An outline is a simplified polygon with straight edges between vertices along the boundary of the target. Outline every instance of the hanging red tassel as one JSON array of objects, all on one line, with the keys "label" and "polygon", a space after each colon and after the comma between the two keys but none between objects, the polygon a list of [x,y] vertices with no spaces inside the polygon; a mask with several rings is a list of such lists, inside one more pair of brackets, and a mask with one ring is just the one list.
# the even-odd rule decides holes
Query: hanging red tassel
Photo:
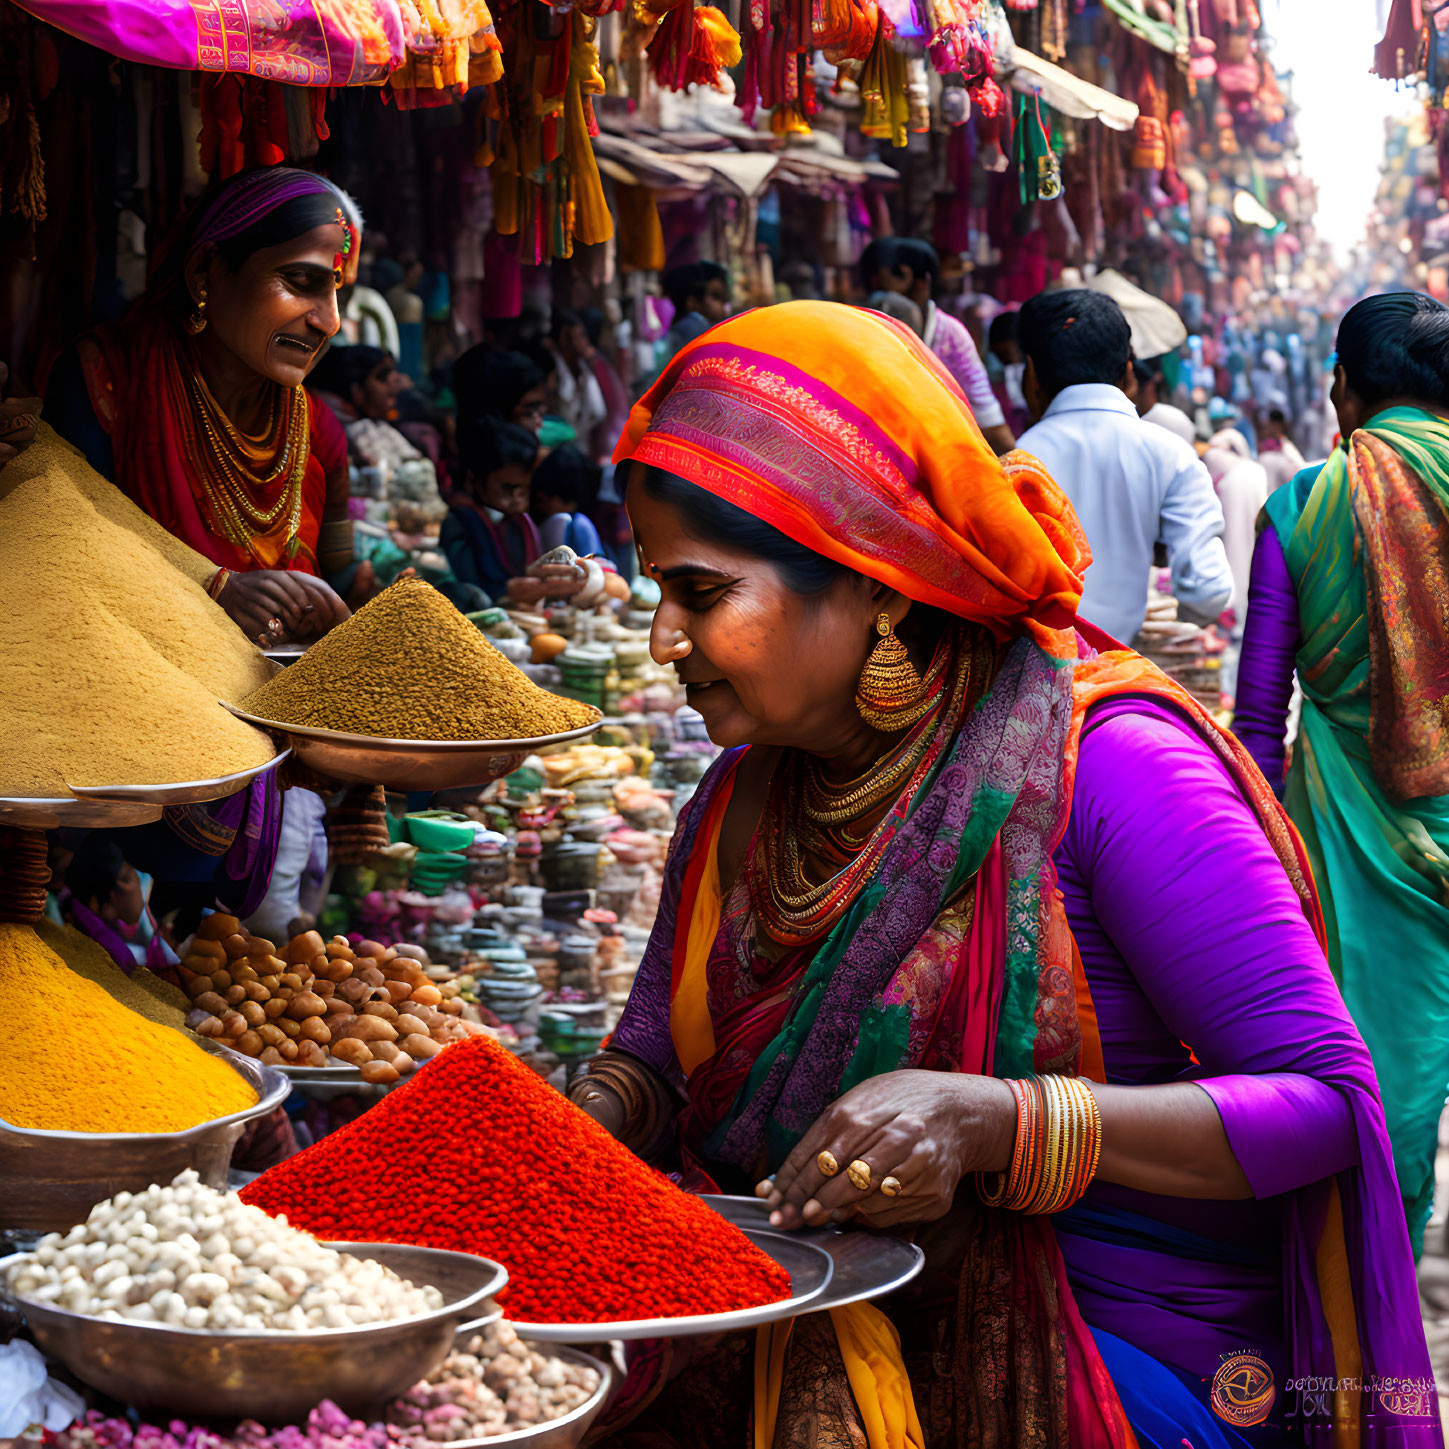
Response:
[{"label": "hanging red tassel", "polygon": [[[657,83],[663,88],[676,91],[683,89],[686,84],[691,51],[694,43],[694,0],[676,0],[663,14],[659,24],[647,47],[650,69]],[[659,14],[658,8],[650,7],[650,14]]]}]

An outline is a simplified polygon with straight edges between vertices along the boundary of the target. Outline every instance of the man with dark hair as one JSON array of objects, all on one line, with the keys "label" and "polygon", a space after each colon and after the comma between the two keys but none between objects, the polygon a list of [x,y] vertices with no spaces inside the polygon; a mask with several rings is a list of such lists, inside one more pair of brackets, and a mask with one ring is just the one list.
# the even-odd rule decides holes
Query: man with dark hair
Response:
[{"label": "man with dark hair", "polygon": [[1134,359],[1132,367],[1137,383],[1135,402],[1138,413],[1144,420],[1165,428],[1189,444],[1195,443],[1196,426],[1188,415],[1164,399],[1171,393],[1160,359],[1143,360]]},{"label": "man with dark hair", "polygon": [[665,361],[708,329],[724,319],[728,312],[730,296],[730,277],[726,268],[711,261],[699,261],[677,267],[665,273],[662,279],[662,289],[674,308],[674,321],[665,340]]},{"label": "man with dark hair", "polygon": [[1224,517],[1210,477],[1194,448],[1166,429],[1140,419],[1127,391],[1132,369],[1130,328],[1116,300],[1088,289],[1042,292],[1021,308],[1017,333],[1027,361],[1022,386],[1034,422],[1018,445],[1039,459],[1072,501],[1095,559],[1086,574],[1081,616],[1129,645],[1145,621],[1149,573],[1158,540],[1166,546],[1174,593],[1183,614],[1205,624],[1216,619],[1232,597],[1233,581],[1222,539]]},{"label": "man with dark hair", "polygon": [[938,308],[931,294],[941,266],[935,249],[926,241],[904,237],[885,237],[869,243],[861,257],[860,274],[868,294],[884,291],[903,294],[920,309],[923,319],[922,339],[949,371],[966,396],[982,434],[998,455],[1010,450],[1016,444],[974,341],[963,323]]}]

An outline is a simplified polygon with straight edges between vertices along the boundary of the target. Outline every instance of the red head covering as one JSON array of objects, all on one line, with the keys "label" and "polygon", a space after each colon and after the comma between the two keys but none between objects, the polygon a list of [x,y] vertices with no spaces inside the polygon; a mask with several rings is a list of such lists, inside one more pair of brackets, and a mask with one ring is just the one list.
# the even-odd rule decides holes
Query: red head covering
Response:
[{"label": "red head covering", "polygon": [[1055,631],[1073,626],[1090,551],[1067,498],[1034,459],[1019,451],[999,460],[986,443],[956,382],[908,328],[876,313],[832,303],[801,301],[744,313],[717,326],[680,351],[634,410],[614,456],[672,473],[764,519],[794,541],[919,601],[987,625],[1001,636],[1027,627],[1046,644]]}]

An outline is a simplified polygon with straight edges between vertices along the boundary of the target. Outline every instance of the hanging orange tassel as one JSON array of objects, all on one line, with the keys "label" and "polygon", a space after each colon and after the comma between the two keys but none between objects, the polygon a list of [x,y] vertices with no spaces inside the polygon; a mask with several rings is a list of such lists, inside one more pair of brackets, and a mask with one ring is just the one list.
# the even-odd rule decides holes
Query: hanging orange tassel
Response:
[{"label": "hanging orange tassel", "polygon": [[720,84],[721,72],[739,64],[742,58],[741,38],[721,10],[714,6],[700,4],[695,7],[693,17],[693,35],[686,77],[687,84],[716,87]]}]

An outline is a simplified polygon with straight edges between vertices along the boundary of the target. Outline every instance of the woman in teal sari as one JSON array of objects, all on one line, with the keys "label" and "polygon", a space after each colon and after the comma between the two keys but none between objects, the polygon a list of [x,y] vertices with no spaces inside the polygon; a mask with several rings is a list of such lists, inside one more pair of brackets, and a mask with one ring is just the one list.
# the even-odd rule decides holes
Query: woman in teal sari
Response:
[{"label": "woman in teal sari", "polygon": [[[1449,309],[1421,294],[1395,293],[1367,298],[1341,321],[1332,398],[1344,440],[1327,462],[1301,471],[1267,500],[1254,558],[1235,729],[1283,800],[1308,849],[1326,918],[1330,964],[1376,1064],[1410,1234],[1417,1250],[1431,1209],[1438,1124],[1449,1083]],[[1304,695],[1301,725],[1285,781],[1284,723],[1295,669]]]}]

